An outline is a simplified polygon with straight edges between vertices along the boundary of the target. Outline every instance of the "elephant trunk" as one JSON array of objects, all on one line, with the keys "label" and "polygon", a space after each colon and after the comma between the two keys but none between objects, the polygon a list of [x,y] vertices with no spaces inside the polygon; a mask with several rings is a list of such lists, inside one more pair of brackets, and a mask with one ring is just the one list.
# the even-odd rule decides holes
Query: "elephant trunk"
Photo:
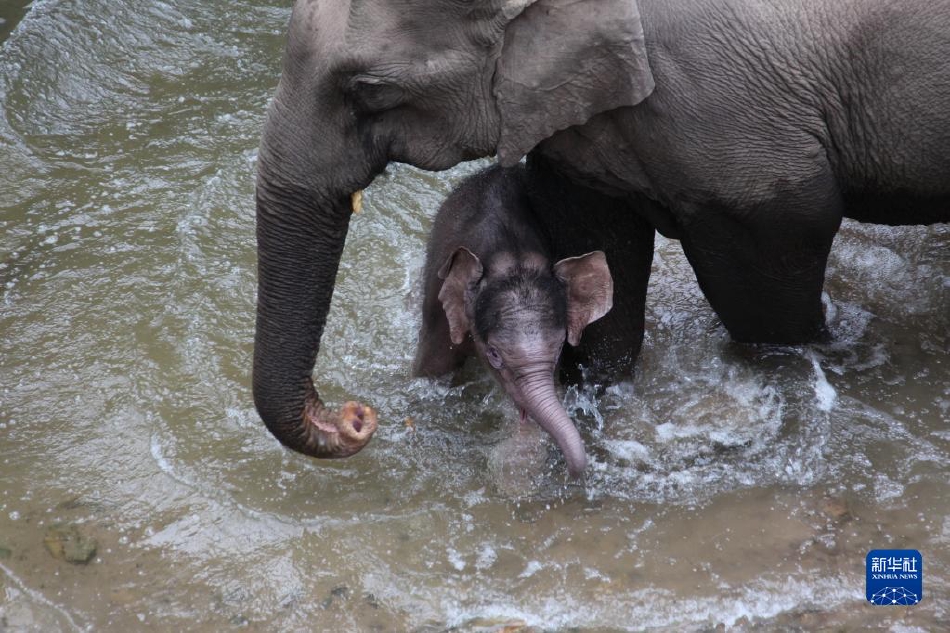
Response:
[{"label": "elephant trunk", "polygon": [[311,378],[328,311],[349,222],[350,200],[346,195],[335,199],[273,179],[262,169],[259,173],[257,191],[258,295],[253,374],[254,403],[266,426],[281,443],[299,452],[316,457],[346,457],[362,450],[376,429],[376,412],[355,402],[347,402],[340,411],[330,411],[322,402]]},{"label": "elephant trunk", "polygon": [[586,468],[587,462],[584,444],[572,420],[565,410],[557,394],[553,371],[548,370],[525,374],[517,383],[516,389],[521,393],[515,399],[527,414],[547,432],[552,436],[564,455],[571,475],[578,478]]}]

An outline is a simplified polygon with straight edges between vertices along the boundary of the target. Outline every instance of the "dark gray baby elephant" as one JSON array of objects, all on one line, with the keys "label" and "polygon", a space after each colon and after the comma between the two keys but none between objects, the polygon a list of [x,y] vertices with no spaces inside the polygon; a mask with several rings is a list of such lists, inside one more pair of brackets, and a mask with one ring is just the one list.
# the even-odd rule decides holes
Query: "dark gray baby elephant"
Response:
[{"label": "dark gray baby elephant", "polygon": [[528,415],[556,439],[572,475],[579,475],[587,467],[584,445],[573,423],[562,406],[555,385],[555,372],[565,339],[575,347],[587,325],[605,315],[612,307],[613,284],[604,253],[597,251],[552,262],[549,247],[528,204],[523,167],[503,168],[495,166],[469,177],[454,190],[438,210],[427,249],[422,322],[413,372],[418,376],[442,376],[460,367],[468,356],[480,356],[521,411],[522,422]]}]

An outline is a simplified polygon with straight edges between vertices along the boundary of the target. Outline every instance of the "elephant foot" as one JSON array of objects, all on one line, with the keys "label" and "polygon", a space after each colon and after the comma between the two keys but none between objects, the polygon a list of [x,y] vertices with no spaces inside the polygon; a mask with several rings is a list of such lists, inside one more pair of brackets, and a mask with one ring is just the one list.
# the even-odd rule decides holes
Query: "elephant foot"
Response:
[{"label": "elephant foot", "polygon": [[374,409],[353,401],[346,402],[339,411],[332,411],[323,405],[318,399],[314,399],[305,409],[304,415],[308,431],[307,446],[313,451],[309,454],[329,458],[339,458],[348,457],[357,453],[368,443],[377,428],[377,417]]}]

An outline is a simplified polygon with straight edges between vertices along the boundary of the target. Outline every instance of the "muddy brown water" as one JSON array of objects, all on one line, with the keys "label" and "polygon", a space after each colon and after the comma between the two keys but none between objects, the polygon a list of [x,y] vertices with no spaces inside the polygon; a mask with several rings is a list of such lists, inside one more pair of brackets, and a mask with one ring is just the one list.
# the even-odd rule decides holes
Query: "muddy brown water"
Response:
[{"label": "muddy brown water", "polygon": [[[474,366],[454,385],[407,378],[418,320],[418,281],[431,214],[452,184],[478,164],[435,175],[396,164],[369,189],[364,213],[354,217],[318,366],[322,394],[334,404],[355,396],[379,408],[382,425],[370,447],[350,460],[320,463],[286,452],[265,431],[253,409],[249,390],[255,290],[253,175],[263,113],[276,83],[289,2],[197,0],[23,0],[4,4],[0,68],[0,631],[151,630],[488,630],[519,621],[542,630],[852,629],[868,625],[896,631],[938,630],[950,620],[950,228],[877,228],[847,222],[835,243],[825,298],[834,342],[806,347],[749,349],[731,344],[700,293],[676,242],[659,242],[650,291],[647,338],[637,377],[597,398],[583,389],[563,394],[588,444],[592,467],[583,486],[566,480],[563,463],[545,436],[519,428],[504,395]],[[874,607],[864,600],[864,557],[871,548],[918,548],[924,559],[924,600],[914,607]],[[47,529],[62,522],[97,540],[97,555],[85,565],[58,560],[43,545]]]}]

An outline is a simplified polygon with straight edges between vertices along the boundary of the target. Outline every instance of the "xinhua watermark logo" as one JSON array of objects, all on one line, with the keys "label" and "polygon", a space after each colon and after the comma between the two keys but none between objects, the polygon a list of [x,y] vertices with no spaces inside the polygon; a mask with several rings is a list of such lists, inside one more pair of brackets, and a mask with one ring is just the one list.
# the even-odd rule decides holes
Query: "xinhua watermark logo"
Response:
[{"label": "xinhua watermark logo", "polygon": [[922,599],[923,571],[923,561],[920,552],[916,550],[872,550],[866,556],[866,598],[871,604],[883,606],[901,605],[905,606],[917,604]]}]

